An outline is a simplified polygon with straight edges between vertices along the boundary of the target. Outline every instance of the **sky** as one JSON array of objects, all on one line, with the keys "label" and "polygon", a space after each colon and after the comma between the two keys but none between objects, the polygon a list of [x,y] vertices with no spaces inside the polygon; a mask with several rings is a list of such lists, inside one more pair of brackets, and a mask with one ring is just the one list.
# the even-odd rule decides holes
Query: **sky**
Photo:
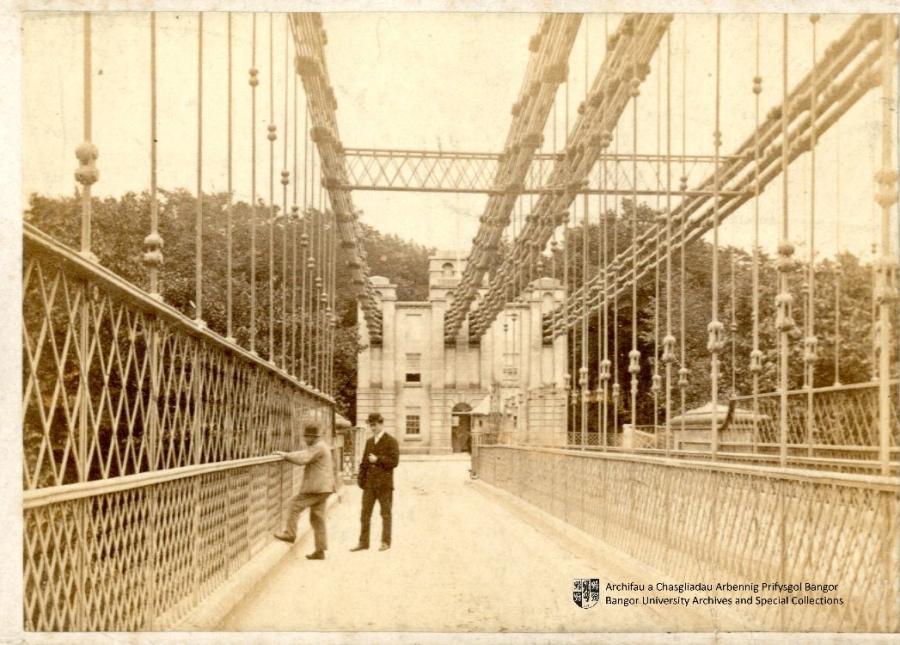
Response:
[{"label": "sky", "polygon": [[[539,26],[539,14],[478,14],[326,13],[328,67],[337,98],[340,135],[345,147],[407,148],[500,152],[528,59],[527,41]],[[73,194],[76,146],[82,139],[82,17],[78,14],[31,14],[24,17],[22,85],[23,135],[23,193]],[[144,12],[93,16],[93,139],[99,150],[97,196],[148,189],[150,173],[149,17]],[[868,255],[878,229],[873,177],[880,164],[880,88],[869,92],[835,128],[821,136],[816,165],[816,253],[830,256],[838,248]],[[715,107],[715,17],[677,16],[638,98],[638,152],[665,151],[666,51],[671,46],[672,151],[680,153],[683,131],[688,154],[712,154]],[[158,14],[159,187],[197,189],[198,14]],[[782,17],[733,13],[722,18],[720,112],[723,155],[731,152],[753,131],[757,33],[760,41],[761,116],[781,101]],[[420,194],[355,191],[353,197],[367,224],[422,244],[467,254],[487,200],[485,195]],[[288,170],[293,169],[293,71],[285,72],[285,17],[277,13],[272,20],[272,67],[269,63],[270,14],[256,15],[256,54],[261,83],[257,89],[257,194],[269,200],[269,143],[265,138],[271,108],[278,131],[275,147],[275,202],[282,204],[278,176],[284,164],[285,125],[288,132]],[[203,21],[203,191],[227,189],[227,14],[211,13]],[[562,146],[563,135],[585,93],[585,75],[592,81],[603,58],[606,32],[613,32],[621,17],[587,14],[571,53],[569,85],[560,87],[555,112],[545,129],[545,152]],[[233,14],[233,188],[238,199],[250,199],[250,90],[247,71],[251,66],[253,20],[249,14]],[[807,253],[811,195],[811,157],[805,154],[789,168],[790,234],[802,255]],[[806,15],[789,17],[789,84],[798,81],[812,65],[812,27]],[[770,250],[776,245],[783,182],[774,180],[760,199],[761,245]],[[753,212],[752,201],[731,216],[721,229],[722,243],[750,247]],[[817,25],[817,57],[853,21],[851,16],[825,15]],[[621,152],[632,151],[632,111],[629,105],[615,134]],[[682,108],[684,62],[687,66],[687,115]],[[302,152],[303,115],[301,86],[298,151]],[[703,177],[703,166],[689,173],[691,185]],[[285,123],[285,78],[290,106]],[[306,199],[317,203],[319,191],[310,191]],[[298,182],[298,201],[303,201],[302,182]],[[521,225],[515,219],[509,235]]]}]

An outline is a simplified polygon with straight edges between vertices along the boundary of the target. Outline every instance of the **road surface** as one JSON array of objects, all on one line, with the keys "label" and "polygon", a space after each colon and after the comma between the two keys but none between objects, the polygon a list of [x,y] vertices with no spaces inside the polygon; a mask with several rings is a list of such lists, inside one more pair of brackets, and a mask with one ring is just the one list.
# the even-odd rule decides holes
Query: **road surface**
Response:
[{"label": "road surface", "polygon": [[[716,627],[697,612],[673,607],[634,606],[625,608],[601,603],[586,610],[574,604],[572,596],[574,578],[600,578],[602,590],[606,583],[646,579],[646,571],[629,571],[618,556],[603,547],[586,552],[538,525],[501,497],[483,492],[484,483],[474,484],[468,477],[468,461],[457,458],[412,460],[402,459],[395,476],[393,549],[379,553],[380,518],[376,507],[372,522],[372,550],[350,553],[358,538],[361,491],[356,487],[328,515],[329,548],[326,561],[309,561],[303,556],[312,550],[308,539],[293,546],[279,567],[223,621],[219,628],[230,631],[477,631],[500,632],[545,631],[589,632],[600,631],[707,631]],[[299,522],[309,523],[306,512]]]}]

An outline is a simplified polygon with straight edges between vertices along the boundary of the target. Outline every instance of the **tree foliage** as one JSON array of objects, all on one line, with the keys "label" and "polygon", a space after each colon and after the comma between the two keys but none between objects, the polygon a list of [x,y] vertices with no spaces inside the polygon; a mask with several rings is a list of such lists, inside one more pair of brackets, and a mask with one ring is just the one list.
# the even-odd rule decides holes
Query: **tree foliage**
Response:
[{"label": "tree foliage", "polygon": [[[260,202],[255,210],[243,200],[232,203],[232,332],[238,343],[248,347],[251,333],[251,263],[255,256],[256,350],[264,357],[269,357],[269,238],[271,230],[273,250],[272,292],[273,302],[271,325],[276,363],[280,361],[282,348],[289,357],[303,339],[298,337],[304,321],[299,312],[305,309],[299,302],[303,266],[302,232],[310,229],[319,213],[309,210],[296,225],[283,216],[277,206],[273,209]],[[149,289],[149,274],[142,262],[143,240],[150,230],[150,195],[129,192],[119,198],[92,199],[92,250],[101,264],[142,289]],[[162,300],[190,317],[195,317],[196,197],[185,190],[159,191],[158,228],[164,243],[164,262],[158,275]],[[227,335],[227,193],[203,194],[202,318],[212,331]],[[363,241],[373,275],[383,275],[398,285],[398,297],[405,300],[424,299],[427,294],[427,258],[431,250],[362,225]],[[352,419],[355,403],[357,356],[361,348],[356,327],[356,302],[351,292],[350,273],[338,247],[335,280],[335,312],[338,324],[335,330],[334,385],[338,411]],[[32,194],[24,219],[73,249],[79,246],[81,203],[77,196],[56,199]],[[295,318],[292,298],[295,273],[298,284]],[[252,222],[256,223],[255,254],[251,255]],[[318,321],[306,316],[306,328],[318,327]],[[293,267],[295,239],[297,247],[297,270]],[[287,342],[282,346],[282,322]]]},{"label": "tree foliage", "polygon": [[[654,417],[653,377],[655,363],[664,388],[663,342],[668,329],[675,336],[677,360],[672,369],[672,399],[679,402],[678,371],[683,365],[690,371],[686,391],[686,409],[707,403],[712,398],[707,326],[713,318],[712,244],[699,238],[684,248],[684,281],[680,251],[672,257],[671,290],[672,309],[667,319],[667,279],[663,250],[659,272],[652,271],[639,282],[636,292],[637,311],[634,315],[630,288],[608,302],[607,345],[614,377],[623,389],[618,411],[619,419],[630,417],[631,375],[628,370],[634,325],[640,360],[637,407],[637,423],[646,424],[663,418],[664,391],[660,390]],[[822,259],[815,266],[814,331],[817,347],[813,384],[817,387],[870,381],[874,373],[872,298],[873,280],[872,267],[853,254],[843,253],[835,258]],[[730,246],[718,249],[718,309],[716,317],[725,327],[725,346],[720,355],[719,400],[754,392],[750,360],[754,340],[753,252]],[[761,252],[758,259],[756,338],[763,357],[758,392],[774,392],[778,386],[778,333],[775,327],[778,275],[774,258]],[[553,275],[562,280],[567,277],[570,291],[582,284],[582,261],[586,249],[588,261],[587,279],[598,275],[601,232],[599,224],[590,223],[585,237],[581,224],[567,229],[568,245],[557,248]],[[795,328],[789,332],[789,389],[804,387],[805,381],[803,356],[807,307],[808,264],[798,260],[788,276],[788,289],[794,299],[792,311]],[[624,200],[621,212],[607,212],[607,254],[611,260],[632,241],[631,202]],[[597,388],[600,354],[599,311],[587,318],[589,388]],[[569,373],[577,376],[581,363],[582,323],[580,318],[569,335]],[[636,214],[638,235],[648,228],[663,225],[655,212],[641,204]],[[550,275],[554,262],[548,255],[543,262],[543,275]],[[619,272],[629,271],[632,259],[627,254]],[[596,422],[596,412],[590,416],[592,427]],[[835,294],[839,288],[839,310]],[[896,336],[892,352],[896,355]]]},{"label": "tree foliage", "polygon": [[[690,371],[686,395],[689,408],[711,399],[707,326],[712,317],[712,270],[710,244],[700,239],[685,247],[683,290],[680,254],[673,256],[671,284],[673,306],[669,320],[666,313],[666,292],[669,287],[664,266],[659,271],[659,313],[655,272],[638,285],[636,315],[630,291],[610,302],[607,341],[617,380],[622,385],[621,414],[626,413],[631,377],[627,370],[633,324],[641,357],[638,415],[645,423],[653,418],[652,378],[667,328],[676,336],[679,360],[683,338],[685,365]],[[275,208],[238,202],[232,204],[232,250],[233,331],[238,343],[247,346],[250,338],[251,258],[255,256],[257,351],[266,358],[269,350],[269,231],[274,249],[271,326],[276,360],[292,349],[291,325],[303,330],[303,319],[292,310],[294,239],[320,215],[314,211],[304,213],[296,228]],[[817,387],[835,382],[835,347],[839,344],[839,380],[844,383],[869,381],[873,372],[872,313],[872,268],[854,255],[845,253],[816,264],[815,332],[819,343],[814,382]],[[719,319],[726,327],[726,346],[721,355],[720,396],[750,393],[753,385],[748,359],[753,348],[753,256],[743,249],[727,247],[719,252]],[[149,275],[141,261],[144,236],[150,231],[150,199],[147,193],[127,193],[120,198],[93,199],[93,251],[104,266],[146,290]],[[159,193],[159,231],[165,243],[160,283],[164,301],[194,318],[195,274],[196,198],[184,189]],[[427,262],[431,249],[362,225],[361,232],[371,274],[384,276],[397,285],[399,300],[424,300],[427,296]],[[203,319],[212,330],[226,334],[226,194],[203,195]],[[335,393],[339,412],[354,418],[357,357],[362,348],[356,328],[357,304],[351,292],[350,272],[338,249],[336,268]],[[557,244],[528,272],[528,279],[551,275],[576,288],[583,281],[582,254],[587,250],[587,279],[597,274],[601,259],[601,226],[591,222],[585,238],[581,225],[569,227]],[[757,338],[764,358],[759,387],[762,392],[775,390],[778,352],[774,324],[777,281],[774,259],[761,253],[759,260]],[[32,195],[24,218],[69,246],[78,247],[80,204],[78,198],[50,198]],[[634,236],[660,224],[659,214],[645,205],[623,200],[621,211],[606,213],[606,256],[611,259],[626,248]],[[802,358],[806,268],[800,264],[788,278],[797,329],[790,334],[790,387],[800,387],[804,382]],[[598,317],[596,313],[587,319],[590,389],[596,388],[599,358]],[[835,290],[840,287],[840,331],[836,330]],[[577,376],[582,358],[571,353],[569,371]],[[256,223],[256,254],[250,255],[252,223]],[[580,346],[581,323],[576,326],[577,343],[570,331],[570,347]],[[298,248],[298,273],[302,271],[302,248]],[[286,293],[286,318],[282,316],[282,293]],[[287,331],[285,347],[281,343],[282,323]],[[317,321],[307,318],[307,328],[317,327]],[[675,363],[673,384],[681,363]],[[508,245],[501,245],[500,256],[508,251]],[[630,267],[627,256],[620,271]]]}]

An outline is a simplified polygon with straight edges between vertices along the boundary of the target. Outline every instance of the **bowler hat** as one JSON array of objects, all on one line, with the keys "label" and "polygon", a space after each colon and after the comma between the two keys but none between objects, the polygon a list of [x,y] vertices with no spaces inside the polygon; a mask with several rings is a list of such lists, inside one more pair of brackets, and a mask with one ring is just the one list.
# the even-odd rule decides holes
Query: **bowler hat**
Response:
[{"label": "bowler hat", "polygon": [[383,423],[384,419],[380,413],[375,412],[369,414],[367,418],[367,423]]},{"label": "bowler hat", "polygon": [[312,437],[310,436],[318,437],[320,433],[319,426],[312,424],[310,424],[305,426],[303,431],[303,435],[307,437]]}]

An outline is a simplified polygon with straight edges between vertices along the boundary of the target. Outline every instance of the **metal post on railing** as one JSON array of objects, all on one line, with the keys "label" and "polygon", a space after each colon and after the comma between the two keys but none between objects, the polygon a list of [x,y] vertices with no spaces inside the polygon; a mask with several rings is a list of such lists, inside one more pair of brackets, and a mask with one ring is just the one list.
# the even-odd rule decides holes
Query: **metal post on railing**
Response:
[{"label": "metal post on railing", "polygon": [[[193,408],[193,422],[191,426],[191,465],[200,465],[202,456],[201,447],[202,421],[202,396],[201,377],[203,370],[201,364],[201,344],[200,340],[193,340],[193,359],[191,367]],[[201,510],[202,476],[194,478],[192,499],[193,505],[193,516],[192,533],[193,541],[192,566],[192,592],[194,596],[194,602],[198,602],[200,597],[200,580],[199,575],[200,569],[201,533]]]},{"label": "metal post on railing", "polygon": [[[90,364],[88,353],[90,349],[89,327],[90,321],[90,314],[88,302],[90,287],[86,280],[80,283],[81,300],[79,315],[79,363],[78,422],[78,452],[76,460],[79,482],[86,482],[89,477],[88,449],[89,417],[89,384],[88,379]],[[85,588],[88,567],[87,540],[88,534],[86,525],[88,521],[87,501],[82,500],[77,503],[75,514],[78,534],[77,563],[75,572],[78,603],[76,623],[72,628],[79,631],[87,629],[86,611],[87,603]]]},{"label": "metal post on railing", "polygon": [[881,475],[890,475],[890,441],[892,429],[890,418],[891,395],[890,385],[891,329],[891,312],[898,298],[896,280],[896,261],[891,248],[891,210],[898,197],[897,174],[892,165],[892,123],[894,104],[893,80],[895,25],[892,15],[884,15],[882,19],[880,80],[882,89],[882,166],[876,177],[877,185],[876,201],[881,208],[879,256],[875,264],[875,298],[878,309],[877,338],[876,347],[878,354],[878,379],[879,459],[881,466]]},{"label": "metal post on railing", "polygon": [[[148,396],[147,415],[147,424],[145,436],[148,465],[149,472],[155,470],[159,467],[161,438],[159,413],[161,372],[160,367],[160,346],[161,326],[158,318],[149,322],[147,342],[150,392]],[[148,544],[146,569],[147,573],[147,614],[145,626],[147,630],[155,630],[158,596],[156,583],[157,569],[157,537],[158,487],[153,486],[148,489],[146,501],[148,511],[146,525]]]},{"label": "metal post on railing", "polygon": [[[82,185],[82,200],[80,254],[88,259],[97,260],[91,251],[91,185],[99,178],[95,164],[98,154],[92,142],[92,75],[91,14],[85,11],[83,26],[83,91],[84,105],[83,119],[84,141],[76,150],[79,166],[75,173],[76,180]],[[88,447],[90,400],[88,376],[90,367],[89,353],[90,349],[90,310],[88,300],[90,296],[90,286],[86,280],[80,283],[79,330],[78,342],[79,348],[79,394],[77,410],[78,418],[78,453],[76,458],[78,481],[83,482],[89,478]],[[87,524],[89,520],[87,509],[88,501],[80,501],[75,514],[78,538],[77,561],[74,574],[76,578],[76,593],[78,600],[75,622],[71,629],[80,631],[87,629],[87,602],[85,586],[88,566],[87,539]]]},{"label": "metal post on railing", "polygon": [[788,416],[788,387],[789,333],[794,327],[791,311],[792,296],[789,291],[788,274],[792,267],[793,246],[789,240],[789,192],[788,171],[790,140],[788,129],[788,116],[790,109],[788,90],[788,17],[785,13],[783,17],[782,74],[782,89],[783,103],[781,113],[781,131],[782,145],[781,170],[783,179],[782,196],[782,207],[777,269],[779,273],[778,284],[776,327],[778,331],[779,378],[778,382],[779,402],[779,463],[783,468],[787,462]]}]

